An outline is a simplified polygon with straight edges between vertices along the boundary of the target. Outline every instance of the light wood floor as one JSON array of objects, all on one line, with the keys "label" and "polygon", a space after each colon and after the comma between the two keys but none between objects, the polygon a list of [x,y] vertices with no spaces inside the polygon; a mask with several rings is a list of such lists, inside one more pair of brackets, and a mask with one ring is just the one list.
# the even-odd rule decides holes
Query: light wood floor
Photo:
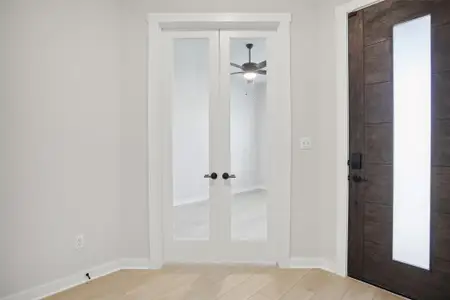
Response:
[{"label": "light wood floor", "polygon": [[345,278],[317,269],[279,269],[271,267],[229,266],[184,266],[168,266],[160,270],[123,270],[100,278],[47,298],[49,300],[71,299],[84,300],[129,299],[162,300],[273,300],[387,300],[404,299],[364,283],[349,278]]}]

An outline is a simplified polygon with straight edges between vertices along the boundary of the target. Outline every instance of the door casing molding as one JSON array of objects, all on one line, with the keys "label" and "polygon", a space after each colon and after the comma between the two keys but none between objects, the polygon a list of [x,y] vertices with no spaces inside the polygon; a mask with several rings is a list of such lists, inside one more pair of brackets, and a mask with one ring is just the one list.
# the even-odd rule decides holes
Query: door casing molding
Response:
[{"label": "door casing molding", "polygon": [[[291,176],[291,103],[290,80],[290,25],[291,17],[290,13],[264,14],[236,13],[162,14],[148,14],[147,18],[148,24],[148,68],[147,72],[148,82],[147,122],[148,130],[148,161],[147,165],[148,179],[148,199],[149,253],[149,267],[154,268],[160,267],[164,264],[163,224],[162,213],[164,193],[164,168],[167,164],[164,160],[164,131],[161,127],[163,106],[160,99],[164,99],[164,79],[158,74],[162,67],[162,54],[158,47],[162,39],[161,34],[163,30],[243,30],[276,31],[280,42],[280,50],[285,63],[283,75],[277,82],[280,92],[279,99],[285,106],[285,113],[282,125],[284,134],[288,137],[285,142],[286,147],[283,152],[282,161],[289,171],[289,180]],[[280,219],[280,240],[277,263],[282,267],[288,267],[290,263],[290,180],[284,186],[284,193],[286,201],[282,207],[283,211],[287,211],[287,215]]]},{"label": "door casing molding", "polygon": [[353,0],[335,8],[335,26],[336,30],[335,34],[336,40],[336,74],[336,150],[336,255],[336,273],[342,276],[347,276],[348,235],[348,221],[349,197],[348,190],[349,186],[347,177],[348,175],[348,168],[347,163],[349,152],[349,95],[348,48],[348,13],[359,10],[364,8],[385,1],[383,0]]}]

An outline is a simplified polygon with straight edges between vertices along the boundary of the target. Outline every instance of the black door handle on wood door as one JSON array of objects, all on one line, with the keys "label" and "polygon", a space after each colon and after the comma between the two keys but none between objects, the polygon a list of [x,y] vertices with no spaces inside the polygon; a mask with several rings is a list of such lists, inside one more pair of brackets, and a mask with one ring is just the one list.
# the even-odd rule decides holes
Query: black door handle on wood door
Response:
[{"label": "black door handle on wood door", "polygon": [[357,183],[362,182],[366,182],[369,180],[365,177],[363,177],[359,175],[353,175],[352,178],[353,181]]}]

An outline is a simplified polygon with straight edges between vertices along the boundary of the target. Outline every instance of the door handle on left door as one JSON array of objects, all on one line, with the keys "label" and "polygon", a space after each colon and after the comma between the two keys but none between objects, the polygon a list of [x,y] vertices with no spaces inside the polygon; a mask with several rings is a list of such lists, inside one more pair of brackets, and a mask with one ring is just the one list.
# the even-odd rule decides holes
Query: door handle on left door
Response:
[{"label": "door handle on left door", "polygon": [[210,174],[206,174],[205,173],[204,178],[208,178],[211,179],[216,180],[218,176],[217,173],[214,172]]},{"label": "door handle on left door", "polygon": [[225,180],[228,180],[229,178],[232,179],[236,178],[236,175],[232,174],[229,174],[226,172],[222,174],[222,178]]}]

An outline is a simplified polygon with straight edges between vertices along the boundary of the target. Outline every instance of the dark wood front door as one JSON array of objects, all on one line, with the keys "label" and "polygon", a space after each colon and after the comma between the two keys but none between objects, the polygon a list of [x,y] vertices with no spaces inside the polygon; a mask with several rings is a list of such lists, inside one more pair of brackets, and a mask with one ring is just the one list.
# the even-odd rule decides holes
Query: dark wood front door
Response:
[{"label": "dark wood front door", "polygon": [[[450,0],[411,0],[403,1],[387,0],[349,15],[349,72],[350,76],[349,105],[350,151],[349,160],[349,216],[348,275],[413,299],[428,300],[450,300]],[[430,144],[431,148],[430,161],[430,194],[429,201],[430,209],[429,268],[422,268],[393,259],[394,187],[394,133],[395,117],[398,112],[394,112],[394,44],[393,31],[396,25],[429,15],[431,16],[431,99],[430,126],[431,131]],[[415,162],[411,160],[411,168],[415,168]],[[417,186],[411,184],[412,193]]]}]

